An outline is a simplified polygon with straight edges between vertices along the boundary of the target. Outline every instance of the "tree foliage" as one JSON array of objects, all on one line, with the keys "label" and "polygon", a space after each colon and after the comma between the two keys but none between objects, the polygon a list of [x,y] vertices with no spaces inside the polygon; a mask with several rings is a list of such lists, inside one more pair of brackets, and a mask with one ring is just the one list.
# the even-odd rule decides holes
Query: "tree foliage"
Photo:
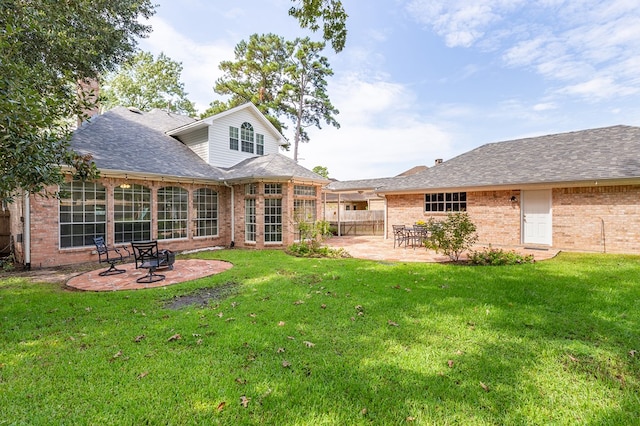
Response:
[{"label": "tree foliage", "polygon": [[61,165],[68,165],[85,177],[93,176],[96,168],[88,163],[88,158],[78,156],[68,150],[68,139],[72,128],[69,118],[80,117],[85,109],[94,101],[91,93],[78,96],[77,83],[95,78],[99,73],[110,70],[134,51],[137,38],[147,34],[151,29],[140,22],[140,18],[152,16],[153,7],[150,0],[73,0],[58,2],[47,0],[3,0],[0,4],[0,109],[0,199],[11,201],[19,189],[35,193],[62,180]]},{"label": "tree foliage", "polygon": [[223,61],[219,67],[225,74],[216,81],[214,89],[220,95],[231,95],[227,104],[217,101],[212,103],[206,114],[216,113],[252,101],[258,108],[281,131],[287,127],[280,119],[290,119],[294,125],[294,160],[297,160],[297,150],[299,142],[308,142],[309,138],[305,129],[310,126],[321,127],[322,121],[339,128],[338,122],[333,118],[340,112],[332,105],[327,93],[326,77],[333,74],[327,58],[320,55],[324,47],[323,43],[313,42],[308,38],[298,38],[293,41],[285,41],[282,37],[272,34],[261,35],[253,34],[248,42],[242,41],[235,48],[235,61]]},{"label": "tree foliage", "polygon": [[322,23],[323,40],[330,42],[335,52],[341,52],[345,45],[347,36],[346,21],[348,17],[340,0],[291,0],[298,6],[292,6],[289,11],[289,15],[295,17],[302,28],[308,28],[315,32],[319,30]]},{"label": "tree foliage", "polygon": [[329,177],[329,172],[327,167],[323,166],[316,166],[311,170],[315,173],[323,177],[328,179]]},{"label": "tree foliage", "polygon": [[183,68],[181,63],[174,61],[162,52],[156,60],[150,52],[139,52],[121,66],[118,70],[107,75],[104,80],[101,101],[104,107],[111,108],[118,106],[132,106],[147,111],[156,108],[164,109],[173,112],[194,116],[196,112],[194,104],[187,99],[187,94],[184,90],[184,85],[180,80]]}]

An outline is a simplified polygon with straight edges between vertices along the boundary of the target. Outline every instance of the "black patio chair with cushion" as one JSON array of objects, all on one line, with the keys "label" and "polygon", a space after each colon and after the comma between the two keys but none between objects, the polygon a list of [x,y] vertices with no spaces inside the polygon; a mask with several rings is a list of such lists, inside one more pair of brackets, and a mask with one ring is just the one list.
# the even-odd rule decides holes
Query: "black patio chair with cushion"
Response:
[{"label": "black patio chair with cushion", "polygon": [[99,263],[107,263],[111,266],[106,270],[98,274],[101,276],[106,276],[119,274],[127,272],[123,269],[117,269],[115,266],[116,263],[124,263],[131,255],[131,254],[126,247],[115,247],[111,248],[107,247],[104,237],[95,237],[93,239],[99,258]]},{"label": "black patio chair with cushion", "polygon": [[134,254],[136,269],[142,268],[148,270],[148,274],[136,280],[139,283],[150,283],[160,281],[165,279],[165,275],[154,273],[158,268],[166,268],[173,269],[173,265],[175,261],[175,254],[168,250],[158,250],[158,245],[157,241],[142,241],[140,242],[131,242],[132,249]]}]

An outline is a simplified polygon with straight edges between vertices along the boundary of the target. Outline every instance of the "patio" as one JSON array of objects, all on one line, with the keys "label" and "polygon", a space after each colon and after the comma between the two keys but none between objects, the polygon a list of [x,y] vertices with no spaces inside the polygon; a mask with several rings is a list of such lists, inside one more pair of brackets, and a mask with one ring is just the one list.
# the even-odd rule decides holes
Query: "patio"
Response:
[{"label": "patio", "polygon": [[77,275],[67,281],[66,286],[74,289],[86,291],[104,291],[133,290],[166,286],[209,276],[223,272],[234,266],[228,262],[217,260],[189,259],[175,260],[173,270],[157,270],[167,277],[163,280],[151,283],[137,283],[136,279],[142,277],[147,273],[147,269],[136,269],[134,263],[129,263],[118,265],[118,269],[126,269],[125,273],[100,277],[99,273],[105,270],[104,267]]},{"label": "patio", "polygon": [[[450,259],[445,255],[436,253],[432,250],[427,250],[423,247],[398,247],[394,248],[394,243],[392,238],[386,240],[381,236],[341,236],[327,239],[326,244],[335,248],[344,248],[352,256],[356,258],[385,261],[402,262],[446,262]],[[492,247],[505,250],[512,250],[524,255],[533,255],[536,261],[544,260],[552,258],[558,254],[558,250],[540,248],[542,249],[510,246],[501,246],[493,245]],[[479,251],[487,246],[479,245],[472,248]]]}]

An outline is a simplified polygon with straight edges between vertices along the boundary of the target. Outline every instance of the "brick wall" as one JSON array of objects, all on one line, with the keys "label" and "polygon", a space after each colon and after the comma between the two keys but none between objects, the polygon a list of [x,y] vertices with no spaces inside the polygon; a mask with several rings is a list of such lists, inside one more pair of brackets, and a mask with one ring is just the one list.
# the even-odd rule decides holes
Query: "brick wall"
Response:
[{"label": "brick wall", "polygon": [[553,247],[587,251],[618,253],[640,253],[640,186],[620,186],[554,189],[553,194]]},{"label": "brick wall", "polygon": [[[576,188],[557,188],[552,191],[552,247],[562,250],[620,253],[640,253],[640,186],[636,185]],[[472,221],[477,225],[478,244],[511,245],[521,245],[521,191],[508,191],[467,192],[467,210]],[[410,225],[419,220],[427,221],[431,217],[444,219],[447,214],[441,213],[428,214],[424,212],[424,194],[410,194],[408,195],[388,195],[387,230],[388,237],[392,238],[391,225],[401,224]],[[515,201],[511,202],[511,197],[515,197]]]},{"label": "brick wall", "polygon": [[[227,246],[230,242],[230,189],[224,186],[218,186],[152,181],[140,181],[129,179],[126,183],[133,184],[141,184],[151,189],[152,197],[152,239],[157,237],[157,221],[156,210],[157,190],[162,187],[171,186],[177,186],[186,189],[189,193],[189,200],[190,220],[187,238],[171,240],[160,240],[159,244],[161,248],[179,251],[218,246]],[[59,204],[57,199],[33,195],[31,199],[31,266],[34,268],[64,265],[98,260],[94,247],[67,248],[59,249]],[[193,191],[206,186],[218,192],[218,223],[219,235],[211,237],[194,237],[195,230],[192,218],[194,218],[193,199]],[[113,241],[114,226],[113,221],[113,189],[124,181],[116,179],[104,178],[99,181],[105,186],[107,193],[107,219],[106,230],[108,243]]]}]

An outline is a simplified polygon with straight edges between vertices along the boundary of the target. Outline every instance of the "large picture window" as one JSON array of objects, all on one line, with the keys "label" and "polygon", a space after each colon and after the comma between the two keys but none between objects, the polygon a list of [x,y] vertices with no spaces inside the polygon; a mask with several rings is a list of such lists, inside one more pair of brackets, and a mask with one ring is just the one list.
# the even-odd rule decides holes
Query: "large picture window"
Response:
[{"label": "large picture window", "polygon": [[194,207],[196,214],[196,236],[213,236],[218,235],[218,193],[208,188],[202,188],[194,191]]},{"label": "large picture window", "polygon": [[451,212],[466,211],[467,203],[466,192],[455,192],[451,193],[429,193],[425,194],[425,212]]},{"label": "large picture window", "polygon": [[185,189],[178,187],[165,187],[158,190],[157,208],[158,216],[158,239],[172,239],[187,238],[188,209],[188,193]]},{"label": "large picture window", "polygon": [[252,198],[247,198],[249,199],[245,199],[245,240],[248,242],[256,242],[256,200]]},{"label": "large picture window", "polygon": [[133,241],[145,241],[151,239],[151,193],[150,189],[144,186],[135,184],[132,185],[124,184],[114,188],[114,219],[115,243],[125,243]]},{"label": "large picture window", "polygon": [[240,132],[241,142],[241,151],[254,154],[254,132],[253,127],[250,123],[244,122],[241,126]]},{"label": "large picture window", "polygon": [[74,181],[60,185],[59,224],[60,248],[82,247],[94,245],[93,238],[99,236],[106,237],[106,190],[100,183]]},{"label": "large picture window", "polygon": [[265,243],[272,242],[282,242],[282,200],[279,198],[267,198],[263,201],[265,202],[264,219],[264,233]]}]

